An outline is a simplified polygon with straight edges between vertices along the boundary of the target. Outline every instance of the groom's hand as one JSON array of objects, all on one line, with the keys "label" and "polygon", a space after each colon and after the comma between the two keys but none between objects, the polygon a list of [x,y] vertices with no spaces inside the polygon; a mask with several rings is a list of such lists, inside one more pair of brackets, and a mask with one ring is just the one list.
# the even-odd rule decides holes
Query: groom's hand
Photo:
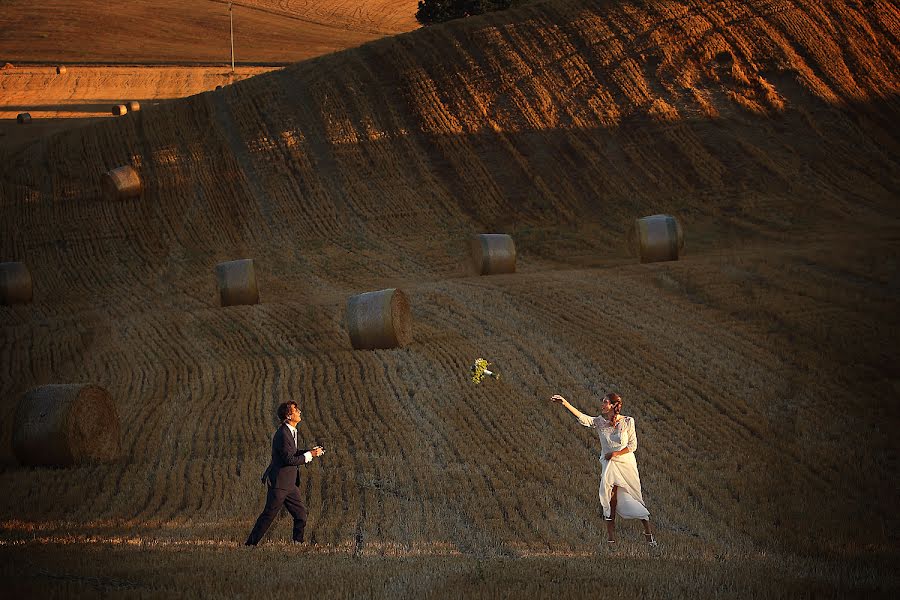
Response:
[{"label": "groom's hand", "polygon": [[317,457],[322,456],[325,452],[323,447],[319,446],[315,446],[311,451],[312,456]]}]

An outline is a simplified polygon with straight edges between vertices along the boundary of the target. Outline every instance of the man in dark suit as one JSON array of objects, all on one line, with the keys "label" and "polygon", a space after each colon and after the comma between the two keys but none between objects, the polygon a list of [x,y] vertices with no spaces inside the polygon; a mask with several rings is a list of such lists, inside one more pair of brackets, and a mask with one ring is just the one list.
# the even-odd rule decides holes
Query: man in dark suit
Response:
[{"label": "man in dark suit", "polygon": [[268,529],[282,507],[285,506],[294,519],[293,530],[293,541],[299,543],[304,542],[304,531],[307,519],[307,512],[299,489],[300,479],[299,466],[311,462],[313,458],[324,455],[324,448],[317,446],[308,451],[297,450],[297,426],[302,419],[300,410],[295,402],[289,401],[278,406],[277,414],[282,423],[273,436],[271,461],[262,477],[268,488],[265,508],[258,518],[245,544],[249,546],[257,545]]}]

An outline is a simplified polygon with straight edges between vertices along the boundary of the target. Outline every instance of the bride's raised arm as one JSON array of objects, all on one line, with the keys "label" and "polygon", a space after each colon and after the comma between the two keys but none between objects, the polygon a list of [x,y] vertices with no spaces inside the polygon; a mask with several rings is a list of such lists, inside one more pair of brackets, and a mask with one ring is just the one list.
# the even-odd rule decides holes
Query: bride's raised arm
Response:
[{"label": "bride's raised arm", "polygon": [[594,418],[581,412],[563,397],[557,394],[550,398],[551,402],[562,404],[566,409],[574,415],[583,426],[592,427],[594,422]]}]

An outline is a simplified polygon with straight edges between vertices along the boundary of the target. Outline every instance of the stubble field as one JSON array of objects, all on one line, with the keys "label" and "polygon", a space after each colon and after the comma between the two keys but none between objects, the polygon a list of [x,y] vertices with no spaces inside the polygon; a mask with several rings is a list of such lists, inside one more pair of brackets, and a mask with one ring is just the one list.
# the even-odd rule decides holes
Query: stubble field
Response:
[{"label": "stubble field", "polygon": [[[3,260],[25,260],[36,280],[33,304],[1,308],[0,571],[4,589],[38,595],[266,595],[294,580],[309,595],[457,596],[583,595],[613,588],[648,597],[715,595],[761,597],[888,595],[896,592],[898,369],[898,117],[900,12],[893,2],[792,1],[705,2],[649,0],[597,3],[555,0],[388,38],[32,143],[0,150]],[[124,456],[118,463],[57,470],[23,468],[12,458],[12,421],[18,399],[34,385],[92,381],[110,390],[122,417]],[[621,548],[608,552],[597,497],[599,442],[547,398],[559,392],[593,415],[599,395],[619,391],[637,424],[639,469],[661,548],[648,552],[634,523],[621,523]],[[287,519],[277,521],[265,545],[251,551],[240,546],[264,501],[258,477],[267,462],[275,405],[289,398],[301,402],[303,442],[329,451],[303,472],[312,549],[290,547]],[[414,342],[402,350],[352,351],[343,320],[348,295],[388,287],[403,288],[413,306]],[[626,231],[635,217],[658,212],[677,215],[686,233],[685,255],[677,262],[641,265],[629,251]],[[518,250],[517,274],[477,278],[467,264],[468,237],[481,231],[510,233]],[[213,266],[246,256],[256,259],[261,305],[218,308]],[[100,174],[123,163],[138,167],[148,184],[142,199],[113,203],[99,197]],[[473,386],[466,370],[477,355],[495,362],[504,378]]]},{"label": "stubble field", "polygon": [[[0,58],[11,63],[194,64],[231,62],[229,2],[224,0],[196,0],[190,3],[171,0],[138,0],[119,4],[58,0],[42,0],[38,6],[25,0],[2,0],[3,13],[1,17]],[[236,59],[242,63],[265,64],[285,64],[356,46],[374,39],[415,29],[418,25],[415,19],[416,2],[408,0],[243,0],[233,3],[234,36]]]},{"label": "stubble field", "polygon": [[[415,0],[313,1],[303,0],[250,0],[234,3],[234,44],[236,67],[232,73],[228,1],[204,0],[190,2],[138,0],[123,4],[59,1],[26,2],[21,0],[5,0],[0,7],[0,147],[15,148],[62,131],[111,117],[111,106],[137,99],[144,107],[208,91],[294,62],[353,47],[375,39],[416,29]],[[35,120],[28,127],[19,126],[14,119],[25,111]],[[57,74],[56,66],[66,66],[66,73]]]}]

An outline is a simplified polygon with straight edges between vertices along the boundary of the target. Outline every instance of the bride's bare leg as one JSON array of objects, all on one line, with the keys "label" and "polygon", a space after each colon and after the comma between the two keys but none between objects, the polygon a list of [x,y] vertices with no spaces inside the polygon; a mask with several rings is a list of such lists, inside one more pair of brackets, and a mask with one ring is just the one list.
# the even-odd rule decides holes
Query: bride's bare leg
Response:
[{"label": "bride's bare leg", "polygon": [[613,486],[610,501],[610,519],[606,521],[608,537],[608,541],[613,542],[615,541],[615,521],[617,501],[617,494],[618,486]]},{"label": "bride's bare leg", "polygon": [[658,546],[653,535],[649,519],[641,520],[644,530],[644,536],[646,541],[652,546]]}]

